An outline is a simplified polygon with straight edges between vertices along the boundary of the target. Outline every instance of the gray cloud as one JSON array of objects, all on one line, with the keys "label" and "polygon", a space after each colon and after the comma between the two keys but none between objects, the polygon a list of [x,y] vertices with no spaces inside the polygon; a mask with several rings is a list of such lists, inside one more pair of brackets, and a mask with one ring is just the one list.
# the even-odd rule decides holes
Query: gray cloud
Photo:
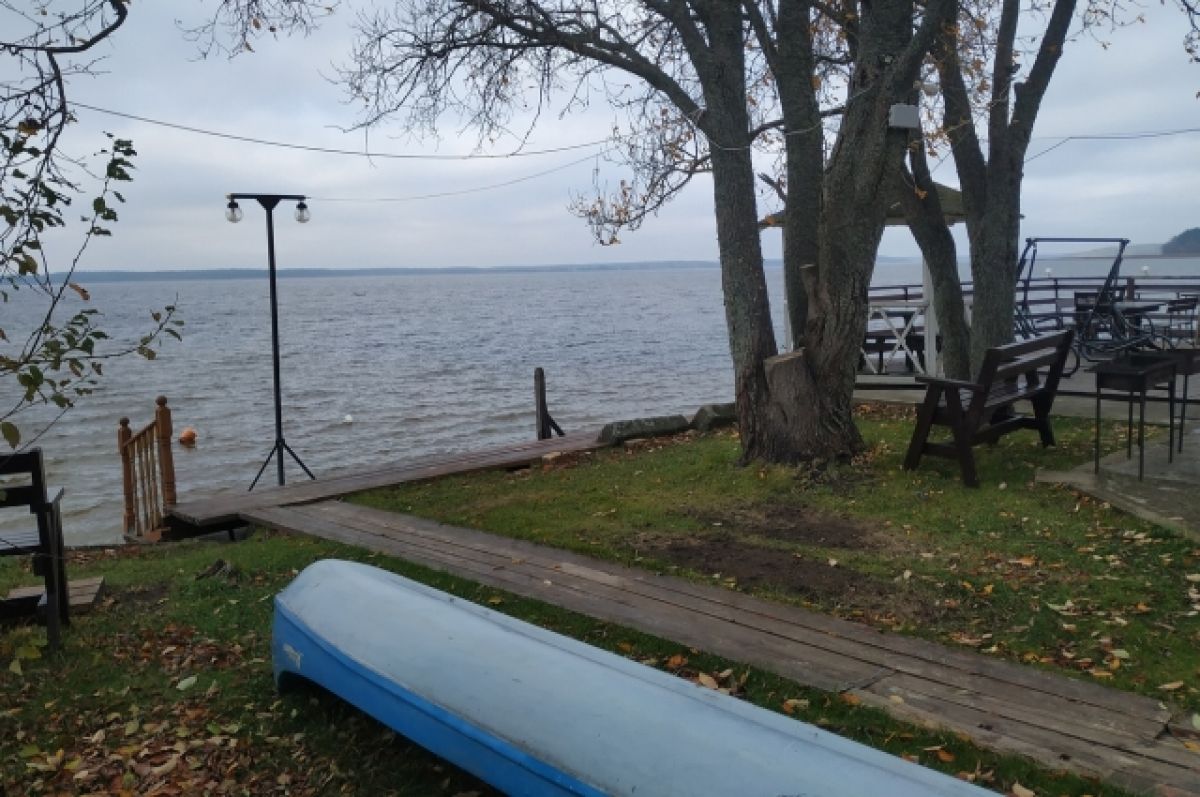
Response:
[{"label": "gray cloud", "polygon": [[[500,161],[443,162],[375,160],[298,152],[204,137],[82,110],[70,144],[80,154],[97,148],[102,129],[133,138],[138,152],[136,181],[124,191],[129,199],[113,239],[102,241],[87,254],[87,268],[185,268],[259,265],[263,257],[260,209],[246,207],[246,221],[236,228],[223,221],[223,195],[229,191],[297,192],[312,195],[313,223],[301,226],[281,217],[279,262],[294,266],[384,266],[532,264],[668,259],[716,259],[710,181],[701,179],[640,232],[626,234],[620,247],[594,246],[585,225],[565,210],[572,196],[590,191],[594,161],[564,166],[588,154],[584,151]],[[180,33],[174,18],[186,5],[144,2],[131,6],[131,20],[108,47],[103,76],[72,85],[72,97],[87,104],[239,135],[341,148],[363,148],[364,133],[342,131],[355,125],[355,110],[328,77],[350,50],[345,11],[313,37],[260,42],[255,53],[203,61]],[[1070,142],[1027,164],[1024,200],[1025,235],[1125,235],[1141,243],[1158,242],[1200,221],[1200,134],[1137,141]],[[1147,9],[1148,23],[1112,33],[1108,52],[1086,38],[1069,45],[1040,117],[1031,154],[1054,144],[1064,135],[1200,127],[1200,69],[1188,64],[1180,46],[1183,20],[1170,8]],[[614,114],[600,107],[578,117],[545,116],[528,146],[535,149],[601,138],[609,132]],[[394,127],[371,132],[372,150],[462,153],[473,150],[473,134],[448,127],[441,142],[414,142]],[[561,167],[561,171],[505,188],[420,202],[322,202],[321,198],[400,197],[471,189]],[[890,230],[881,254],[916,256],[918,252],[906,230]],[[763,234],[767,256],[779,256],[778,232]],[[955,184],[952,162],[946,162],[935,172],[938,179]],[[621,176],[617,166],[599,163],[612,183]]]}]

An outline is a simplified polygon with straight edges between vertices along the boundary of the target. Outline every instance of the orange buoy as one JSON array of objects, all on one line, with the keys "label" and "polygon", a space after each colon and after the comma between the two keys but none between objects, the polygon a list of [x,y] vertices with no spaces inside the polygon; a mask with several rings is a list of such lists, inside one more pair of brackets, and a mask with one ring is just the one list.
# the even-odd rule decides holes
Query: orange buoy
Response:
[{"label": "orange buoy", "polygon": [[193,427],[186,427],[181,432],[179,438],[179,443],[186,447],[194,447],[197,439],[197,433]]}]

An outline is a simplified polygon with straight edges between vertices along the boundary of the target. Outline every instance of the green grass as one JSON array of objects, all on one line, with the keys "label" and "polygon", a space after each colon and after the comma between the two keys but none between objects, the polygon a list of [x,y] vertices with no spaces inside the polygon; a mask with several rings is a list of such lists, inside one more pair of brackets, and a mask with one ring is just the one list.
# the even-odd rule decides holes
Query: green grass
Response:
[{"label": "green grass", "polygon": [[[572,550],[604,559],[671,572],[818,609],[885,628],[972,649],[1163,699],[1182,713],[1200,710],[1200,545],[1062,487],[1033,483],[1034,468],[1067,469],[1092,459],[1091,421],[1055,419],[1058,447],[1042,450],[1034,432],[1007,435],[997,446],[977,448],[982,488],[964,489],[952,461],[927,458],[915,473],[899,467],[913,423],[909,412],[865,406],[859,423],[872,448],[855,463],[821,472],[774,466],[735,467],[738,442],[731,432],[658,441],[556,461],[526,472],[476,474],[364,493],[354,501]],[[757,563],[756,568],[733,561],[709,563],[695,553],[714,540]],[[849,545],[820,539],[822,527],[853,530]],[[1121,424],[1105,427],[1104,446],[1123,447]],[[800,561],[807,569],[789,577]]]},{"label": "green grass", "polygon": [[[307,691],[276,695],[271,679],[269,657],[271,598],[308,562],[331,556],[367,561],[511,615],[690,679],[706,673],[736,687],[741,697],[858,740],[951,773],[966,773],[987,787],[1008,792],[1017,782],[1044,795],[1119,795],[1125,792],[1073,776],[1043,771],[1025,759],[995,755],[958,736],[905,725],[872,708],[792,683],[766,672],[692,650],[667,641],[385,557],[321,541],[261,534],[238,544],[197,542],[75,555],[69,565],[72,577],[105,574],[109,596],[92,612],[75,616],[62,652],[41,656],[44,632],[31,628],[8,629],[0,638],[0,783],[5,794],[76,793],[146,794],[160,787],[184,794],[258,794],[465,795],[489,793],[480,783],[411,745],[331,696]],[[32,580],[9,560],[0,566],[0,589]],[[203,577],[219,559],[227,564],[222,573]]]}]

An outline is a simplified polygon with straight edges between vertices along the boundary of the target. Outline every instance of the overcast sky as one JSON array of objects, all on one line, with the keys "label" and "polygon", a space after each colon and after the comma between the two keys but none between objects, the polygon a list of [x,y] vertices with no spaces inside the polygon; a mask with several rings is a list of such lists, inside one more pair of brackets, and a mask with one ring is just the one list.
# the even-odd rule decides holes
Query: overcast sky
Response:
[{"label": "overcast sky", "polygon": [[[298,226],[284,207],[277,224],[278,264],[291,267],[480,266],[717,258],[710,183],[701,179],[662,214],[612,248],[595,245],[585,225],[566,210],[573,196],[589,191],[597,166],[615,183],[622,173],[587,150],[505,160],[439,161],[390,160],[307,153],[208,137],[79,109],[80,124],[71,129],[68,145],[77,154],[96,150],[104,130],[135,140],[137,170],[113,238],[99,241],[86,256],[85,269],[162,269],[262,266],[265,255],[261,208],[245,206],[246,220],[235,226],[223,220],[227,192],[301,193],[311,196],[312,223]],[[362,132],[341,132],[356,122],[355,110],[328,78],[350,50],[349,11],[345,6],[313,37],[260,42],[253,54],[202,61],[176,27],[176,15],[189,11],[190,3],[143,2],[130,4],[130,20],[102,50],[104,75],[74,82],[69,96],[85,104],[173,123],[250,137],[325,147],[364,149]],[[1025,235],[1126,236],[1138,243],[1160,243],[1186,228],[1200,226],[1200,133],[1122,141],[1070,141],[1028,162],[1024,187]],[[1069,136],[1200,128],[1200,66],[1189,64],[1181,46],[1184,22],[1178,11],[1155,4],[1145,9],[1146,23],[1112,33],[1107,51],[1089,39],[1069,44],[1037,122],[1031,157]],[[586,118],[546,117],[526,149],[549,148],[601,139],[611,129],[612,113],[592,111]],[[449,127],[441,141],[418,142],[401,137],[398,126],[372,131],[369,148],[378,152],[464,154],[473,151],[473,134]],[[916,257],[919,253],[906,230],[888,230],[880,254]],[[455,196],[407,201],[344,202],[332,200],[398,198],[475,189],[524,178],[514,185]],[[953,163],[946,161],[935,170],[936,179],[956,185]],[[764,232],[766,255],[779,256],[779,232]]]}]

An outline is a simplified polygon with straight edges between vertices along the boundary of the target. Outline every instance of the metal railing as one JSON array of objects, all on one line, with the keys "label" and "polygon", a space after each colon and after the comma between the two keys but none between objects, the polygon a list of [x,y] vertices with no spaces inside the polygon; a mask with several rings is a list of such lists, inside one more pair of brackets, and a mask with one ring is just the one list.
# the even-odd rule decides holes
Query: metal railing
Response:
[{"label": "metal railing", "polygon": [[156,398],[154,421],[135,433],[131,430],[128,418],[120,418],[118,432],[118,448],[121,458],[124,496],[124,528],[126,537],[140,541],[155,541],[161,538],[166,512],[177,502],[173,456],[171,445],[172,432],[171,411],[164,396]]}]

